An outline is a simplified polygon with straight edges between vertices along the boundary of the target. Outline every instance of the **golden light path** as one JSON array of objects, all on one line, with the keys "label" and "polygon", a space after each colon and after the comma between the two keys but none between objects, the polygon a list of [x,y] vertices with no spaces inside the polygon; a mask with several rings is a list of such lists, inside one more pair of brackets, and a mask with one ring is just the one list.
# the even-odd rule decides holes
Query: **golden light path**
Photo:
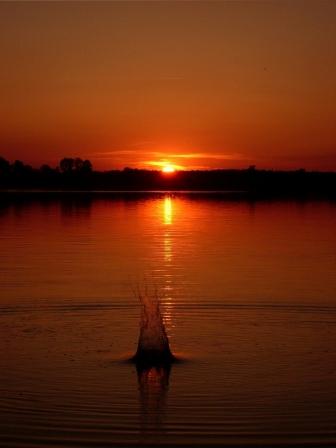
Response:
[{"label": "golden light path", "polygon": [[166,273],[164,274],[165,278],[163,290],[164,290],[164,311],[163,316],[165,323],[168,323],[173,328],[172,321],[172,294],[173,290],[172,283],[172,267],[173,263],[172,230],[171,226],[173,222],[173,214],[172,199],[170,196],[166,196],[163,201],[163,223],[165,227],[164,229],[163,242],[163,248],[164,264]]},{"label": "golden light path", "polygon": [[172,223],[172,202],[171,197],[167,196],[164,199],[164,204],[163,202],[164,210],[164,224],[167,225],[171,225]]}]

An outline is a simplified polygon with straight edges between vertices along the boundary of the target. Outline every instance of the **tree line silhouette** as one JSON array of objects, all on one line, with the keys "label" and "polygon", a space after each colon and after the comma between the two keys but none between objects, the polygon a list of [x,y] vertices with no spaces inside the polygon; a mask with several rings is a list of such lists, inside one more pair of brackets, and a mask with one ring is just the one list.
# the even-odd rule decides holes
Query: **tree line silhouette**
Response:
[{"label": "tree line silhouette", "polygon": [[296,197],[316,196],[321,197],[336,198],[336,172],[329,172],[307,171],[303,169],[290,171],[258,170],[254,165],[244,169],[226,169],[178,171],[173,174],[168,175],[156,170],[135,169],[126,167],[122,170],[94,171],[91,161],[78,158],[63,158],[55,169],[45,164],[37,169],[17,159],[12,163],[0,156],[0,188],[2,192],[10,190],[60,190],[99,191],[103,190],[112,191],[148,191],[157,190],[228,191],[250,195],[254,197],[273,197],[277,196]]}]

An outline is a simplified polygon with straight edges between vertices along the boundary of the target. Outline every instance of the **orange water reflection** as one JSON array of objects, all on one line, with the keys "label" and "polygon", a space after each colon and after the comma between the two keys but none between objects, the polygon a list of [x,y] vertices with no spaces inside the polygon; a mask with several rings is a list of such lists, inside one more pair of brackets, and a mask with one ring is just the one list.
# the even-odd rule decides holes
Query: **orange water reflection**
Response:
[{"label": "orange water reflection", "polygon": [[[336,208],[334,203],[258,202],[254,204],[175,195],[162,197],[101,199],[86,201],[76,199],[25,202],[0,206],[0,305],[0,381],[3,390],[0,400],[0,446],[14,445],[19,435],[35,446],[38,435],[44,443],[52,432],[55,445],[65,444],[64,437],[78,431],[78,446],[85,440],[91,446],[135,445],[143,433],[155,442],[197,444],[223,446],[240,437],[241,445],[250,443],[257,447],[261,439],[267,447],[288,437],[289,444],[318,439],[323,433],[330,438],[330,446],[335,446],[336,408],[335,370],[336,323]],[[185,351],[193,361],[173,367],[169,391],[167,374],[159,369],[140,372],[138,384],[129,364],[110,362],[134,348],[138,337],[139,310],[130,287],[130,274],[139,276],[153,271],[163,298],[163,308],[173,351]]]},{"label": "orange water reflection", "polygon": [[173,241],[172,234],[173,230],[171,227],[173,224],[173,201],[171,196],[165,196],[163,200],[163,222],[164,226],[163,233],[163,246],[164,266],[163,281],[162,296],[163,305],[162,309],[164,322],[170,329],[173,325],[172,321],[173,301],[173,296],[174,292],[173,283],[174,281],[172,272],[173,254]]},{"label": "orange water reflection", "polygon": [[173,210],[172,209],[172,199],[170,196],[166,196],[163,201],[164,217],[164,224],[168,225],[172,224],[172,214]]},{"label": "orange water reflection", "polygon": [[292,302],[294,297],[306,302],[318,300],[333,301],[336,286],[334,248],[336,244],[336,207],[326,203],[256,203],[253,210],[247,202],[232,202],[164,196],[153,199],[76,200],[22,203],[3,208],[0,221],[1,249],[0,270],[4,279],[2,286],[3,301],[14,303],[27,300],[37,302],[45,298],[49,301],[71,298],[75,300],[110,300],[112,294],[125,300],[133,300],[130,290],[132,283],[152,274],[166,302],[190,300],[203,301],[227,299],[234,302],[273,301]]}]

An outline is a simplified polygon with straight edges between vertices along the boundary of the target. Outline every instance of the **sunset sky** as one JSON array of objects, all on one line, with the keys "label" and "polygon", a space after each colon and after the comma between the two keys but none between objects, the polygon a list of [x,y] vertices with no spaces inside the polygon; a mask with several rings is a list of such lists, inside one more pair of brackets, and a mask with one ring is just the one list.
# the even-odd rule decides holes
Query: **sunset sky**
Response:
[{"label": "sunset sky", "polygon": [[64,156],[77,156],[90,159],[96,169],[122,168],[126,166],[157,168],[168,162],[184,169],[245,167],[254,164],[261,168],[290,169],[304,167],[308,169],[336,170],[336,1],[315,0],[236,1],[69,2],[0,2],[0,154],[10,160],[21,159],[35,166],[47,163],[54,165]]}]

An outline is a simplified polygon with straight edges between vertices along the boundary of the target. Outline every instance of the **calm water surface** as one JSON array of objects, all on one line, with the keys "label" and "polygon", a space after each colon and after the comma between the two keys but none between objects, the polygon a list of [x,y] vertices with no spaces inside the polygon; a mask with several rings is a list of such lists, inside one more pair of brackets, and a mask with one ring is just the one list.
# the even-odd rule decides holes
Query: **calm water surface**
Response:
[{"label": "calm water surface", "polygon": [[[240,202],[206,197],[149,195],[133,197],[28,201],[2,204],[0,212],[0,447],[72,446],[95,447],[145,445],[246,445],[307,444],[336,446],[336,204],[324,202]],[[138,337],[139,305],[132,291],[139,285],[159,288],[162,299],[162,308],[172,348],[185,361],[173,365],[170,371],[164,369],[137,372],[135,366],[124,361],[135,351]]]}]

